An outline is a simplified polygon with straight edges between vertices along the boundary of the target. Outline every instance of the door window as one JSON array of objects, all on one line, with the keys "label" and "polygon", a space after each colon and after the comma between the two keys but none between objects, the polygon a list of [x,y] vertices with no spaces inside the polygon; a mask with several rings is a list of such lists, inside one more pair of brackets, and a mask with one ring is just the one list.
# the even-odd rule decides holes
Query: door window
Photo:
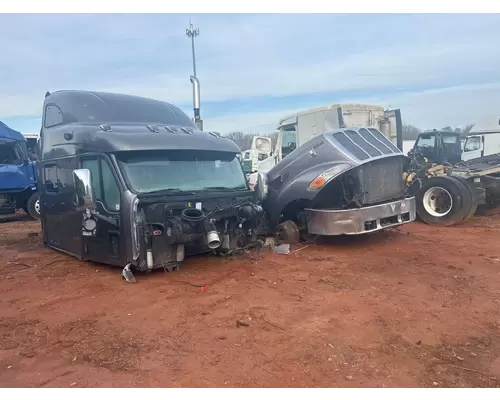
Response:
[{"label": "door window", "polygon": [[102,181],[103,195],[106,206],[110,211],[119,211],[120,207],[120,192],[119,187],[113,174],[110,166],[107,161],[101,160]]},{"label": "door window", "polygon": [[471,137],[467,138],[464,148],[464,152],[468,152],[473,151],[480,150],[480,137]]},{"label": "door window", "polygon": [[282,156],[284,157],[289,154],[296,149],[297,145],[297,131],[296,124],[290,125],[283,128],[282,151]]},{"label": "door window", "polygon": [[96,201],[101,202],[108,211],[113,212],[119,211],[120,207],[120,192],[118,184],[107,161],[99,158],[82,159],[82,167],[90,170],[93,188]]},{"label": "door window", "polygon": [[431,160],[436,161],[438,157],[436,149],[436,136],[433,132],[429,134],[421,134],[418,138],[415,145],[415,150],[419,153],[424,157]]},{"label": "door window", "polygon": [[21,152],[19,147],[16,142],[8,142],[0,144],[0,164],[15,165],[21,165],[23,161]]},{"label": "door window", "polygon": [[59,188],[59,179],[58,172],[57,168],[55,164],[46,164],[44,167],[44,187],[46,193],[57,193]]}]

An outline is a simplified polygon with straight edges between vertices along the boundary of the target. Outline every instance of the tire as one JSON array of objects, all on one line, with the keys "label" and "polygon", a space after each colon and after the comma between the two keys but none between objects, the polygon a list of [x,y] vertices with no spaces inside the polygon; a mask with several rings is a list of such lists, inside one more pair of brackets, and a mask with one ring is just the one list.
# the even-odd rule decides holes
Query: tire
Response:
[{"label": "tire", "polygon": [[[451,176],[451,177],[465,187],[465,190],[469,193],[471,205],[468,211],[465,215],[463,219],[464,222],[472,218],[477,210],[478,204],[476,200],[476,193],[475,189],[473,185],[471,185],[470,181],[465,178],[456,176]],[[465,196],[465,192],[464,190],[464,194]]]},{"label": "tire", "polygon": [[25,210],[33,219],[37,219],[39,220],[41,218],[40,213],[40,204],[39,195],[38,193],[34,193],[28,200],[27,205]]},{"label": "tire", "polygon": [[417,213],[420,219],[430,225],[450,226],[462,221],[472,208],[472,197],[469,191],[463,183],[453,177],[447,176],[441,176],[439,177],[431,178],[424,181],[422,187],[416,194],[417,209]]}]

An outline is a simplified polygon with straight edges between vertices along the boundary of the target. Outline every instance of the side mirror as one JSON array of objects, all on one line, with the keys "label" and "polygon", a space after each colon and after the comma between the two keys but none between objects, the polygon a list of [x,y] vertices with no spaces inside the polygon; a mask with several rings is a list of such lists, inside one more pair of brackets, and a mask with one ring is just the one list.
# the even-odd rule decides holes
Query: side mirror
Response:
[{"label": "side mirror", "polygon": [[257,177],[257,181],[254,189],[256,193],[256,198],[258,202],[260,202],[264,201],[267,197],[269,188],[268,185],[267,174],[265,173],[259,172]]},{"label": "side mirror", "polygon": [[414,155],[414,151],[412,148],[407,154],[408,157],[412,157]]},{"label": "side mirror", "polygon": [[84,207],[89,210],[95,210],[95,198],[93,190],[90,170],[86,169],[78,169],[73,171],[73,177],[74,185],[78,199],[82,202]]}]

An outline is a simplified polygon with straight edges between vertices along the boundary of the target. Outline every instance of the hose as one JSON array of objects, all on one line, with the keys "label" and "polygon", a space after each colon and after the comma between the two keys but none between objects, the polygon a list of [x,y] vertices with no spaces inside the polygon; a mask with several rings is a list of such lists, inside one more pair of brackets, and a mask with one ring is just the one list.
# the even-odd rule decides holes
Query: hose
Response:
[{"label": "hose", "polygon": [[205,213],[201,210],[191,208],[187,208],[187,209],[182,210],[181,215],[182,219],[189,222],[198,222],[202,221],[207,217]]}]

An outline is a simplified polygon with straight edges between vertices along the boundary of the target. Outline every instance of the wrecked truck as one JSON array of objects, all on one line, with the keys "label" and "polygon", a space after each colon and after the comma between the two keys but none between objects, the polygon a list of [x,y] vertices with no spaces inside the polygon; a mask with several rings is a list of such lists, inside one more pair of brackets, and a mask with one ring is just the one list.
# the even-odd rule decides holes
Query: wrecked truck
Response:
[{"label": "wrecked truck", "polygon": [[164,102],[135,96],[107,93],[66,90],[47,94],[44,102],[38,159],[42,232],[45,245],[78,258],[123,267],[122,276],[130,282],[135,281],[133,270],[147,273],[154,269],[177,270],[186,256],[207,252],[228,255],[262,244],[266,236],[277,234],[284,241],[294,241],[313,235],[357,234],[371,232],[413,221],[415,217],[414,198],[405,198],[402,176],[405,156],[375,128],[347,128],[318,135],[291,153],[266,174],[261,174],[255,191],[251,190],[238,157],[241,151],[234,142],[215,133],[202,131],[179,108]]},{"label": "wrecked truck", "polygon": [[496,146],[495,137],[488,137],[485,141],[485,136],[498,134],[494,132],[495,126],[491,126],[490,133],[483,134],[479,133],[468,135],[465,140],[464,151],[462,151],[460,134],[455,132],[431,131],[419,134],[413,148],[409,152],[410,162],[405,175],[408,193],[415,195],[417,215],[422,221],[430,225],[450,226],[462,223],[472,218],[479,207],[490,206],[497,207],[500,200],[500,154],[494,153]]},{"label": "wrecked truck", "polygon": [[270,231],[276,231],[279,239],[292,243],[302,240],[309,240],[317,235],[327,236],[364,234],[412,222],[416,217],[415,198],[407,195],[403,174],[410,160],[378,130],[372,127],[346,127],[316,135],[291,152],[267,172],[259,172],[255,189],[257,197],[266,211]]},{"label": "wrecked truck", "polygon": [[37,191],[37,185],[36,164],[30,159],[26,139],[21,133],[12,129],[0,121],[0,215],[13,214],[17,209],[22,209],[34,219],[39,218],[39,203]]},{"label": "wrecked truck", "polygon": [[67,90],[48,94],[44,100],[39,160],[41,219],[44,245],[78,258],[123,267],[122,275],[129,281],[135,281],[132,270],[147,272],[159,268],[167,270],[177,269],[187,255],[213,251],[226,255],[257,242],[259,222],[264,213],[262,207],[254,201],[254,192],[250,190],[238,158],[241,150],[234,142],[217,134],[198,130],[189,117],[176,107],[164,102],[128,95]]}]

